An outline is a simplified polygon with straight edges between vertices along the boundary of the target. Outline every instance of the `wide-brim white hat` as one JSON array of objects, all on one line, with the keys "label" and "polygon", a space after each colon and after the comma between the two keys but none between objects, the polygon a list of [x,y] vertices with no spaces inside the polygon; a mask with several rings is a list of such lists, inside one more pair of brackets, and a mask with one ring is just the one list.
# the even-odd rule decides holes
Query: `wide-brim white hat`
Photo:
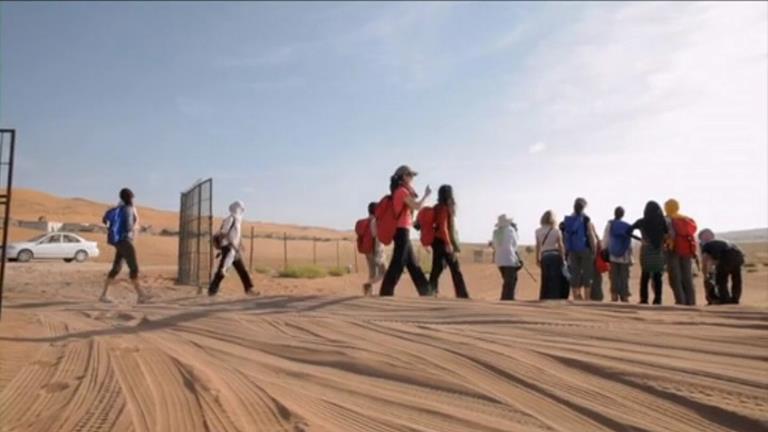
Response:
[{"label": "wide-brim white hat", "polygon": [[512,218],[508,218],[506,214],[502,214],[498,216],[498,218],[496,226],[497,227],[509,226],[511,224],[515,222]]}]

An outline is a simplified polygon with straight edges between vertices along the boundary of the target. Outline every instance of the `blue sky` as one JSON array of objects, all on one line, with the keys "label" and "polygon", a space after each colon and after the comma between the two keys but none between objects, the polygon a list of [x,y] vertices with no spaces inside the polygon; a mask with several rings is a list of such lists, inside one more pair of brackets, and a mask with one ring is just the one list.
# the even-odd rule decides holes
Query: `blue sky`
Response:
[{"label": "blue sky", "polygon": [[385,194],[389,176],[399,163],[408,163],[421,172],[416,187],[453,183],[459,203],[459,229],[463,240],[486,241],[498,214],[505,211],[519,222],[523,239],[529,242],[543,210],[568,213],[575,196],[585,196],[600,230],[616,205],[624,205],[633,220],[648,199],[679,198],[684,212],[718,231],[768,225],[768,6],[764,3],[361,3],[180,3],[1,3],[0,8],[0,125],[19,130],[17,184],[61,195],[112,201],[119,187],[131,185],[142,204],[176,210],[179,192],[199,178],[213,176],[218,214],[235,198],[246,202],[250,219],[350,229],[368,202]]}]

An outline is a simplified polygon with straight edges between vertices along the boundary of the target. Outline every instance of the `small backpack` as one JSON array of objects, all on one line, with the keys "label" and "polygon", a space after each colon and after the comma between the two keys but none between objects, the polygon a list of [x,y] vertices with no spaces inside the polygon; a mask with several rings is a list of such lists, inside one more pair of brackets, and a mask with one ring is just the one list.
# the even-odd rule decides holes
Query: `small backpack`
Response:
[{"label": "small backpack", "polygon": [[631,238],[628,233],[628,232],[631,227],[628,223],[620,220],[615,220],[610,223],[609,236],[610,234],[610,243],[609,247],[610,255],[619,258],[625,255],[631,244]]},{"label": "small backpack", "polygon": [[125,226],[127,221],[125,214],[126,206],[118,206],[110,209],[106,212],[103,218],[103,223],[106,224],[108,229],[107,234],[107,241],[109,245],[116,245],[127,238],[127,230]]},{"label": "small backpack", "polygon": [[695,235],[697,231],[697,225],[693,219],[686,217],[672,218],[672,224],[675,234],[673,249],[675,253],[685,258],[690,258],[696,256],[696,246]]},{"label": "small backpack", "polygon": [[422,245],[426,247],[431,247],[435,238],[435,207],[422,207],[419,211],[417,217],[417,225],[420,231],[420,240]]},{"label": "small backpack", "polygon": [[601,253],[597,253],[595,259],[595,267],[598,272],[602,274],[610,271],[610,261],[605,259],[607,258],[604,255],[601,250]]},{"label": "small backpack", "polygon": [[392,195],[386,195],[381,199],[376,207],[374,214],[377,228],[377,239],[384,245],[388,245],[392,243],[397,227],[398,216],[395,214],[393,198]]},{"label": "small backpack", "polygon": [[566,217],[563,224],[563,228],[565,240],[565,247],[568,252],[581,252],[589,249],[589,241],[587,235],[587,227],[589,223],[589,218],[584,215],[571,215]]},{"label": "small backpack", "polygon": [[355,225],[355,230],[357,237],[357,249],[360,254],[372,254],[374,250],[374,239],[371,230],[371,222],[369,218],[365,218],[357,221]]},{"label": "small backpack", "polygon": [[229,228],[226,233],[222,232],[221,230],[212,236],[212,245],[215,250],[222,250],[224,246],[224,242],[228,239],[229,235],[235,227],[235,221],[233,220]]}]

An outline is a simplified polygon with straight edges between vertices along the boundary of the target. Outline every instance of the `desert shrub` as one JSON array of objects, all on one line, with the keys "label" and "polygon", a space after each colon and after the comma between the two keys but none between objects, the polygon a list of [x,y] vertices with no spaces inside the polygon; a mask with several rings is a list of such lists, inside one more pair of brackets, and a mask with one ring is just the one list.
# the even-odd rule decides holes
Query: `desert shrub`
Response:
[{"label": "desert shrub", "polygon": [[253,268],[253,271],[260,274],[271,274],[274,270],[266,266],[256,264]]},{"label": "desert shrub", "polygon": [[755,268],[757,267],[757,263],[753,262],[748,262],[744,264],[744,267],[749,269],[751,268]]},{"label": "desert shrub", "polygon": [[314,279],[324,277],[328,274],[325,269],[317,266],[308,265],[306,266],[290,266],[285,269],[278,272],[278,276],[282,278]]},{"label": "desert shrub", "polygon": [[758,269],[754,268],[749,268],[745,271],[748,273],[754,273],[758,272]]},{"label": "desert shrub", "polygon": [[339,277],[345,275],[349,273],[347,268],[341,267],[333,267],[328,270],[328,275],[335,277]]},{"label": "desert shrub", "polygon": [[528,254],[533,254],[535,251],[535,247],[530,245],[529,245],[525,247],[525,252]]}]

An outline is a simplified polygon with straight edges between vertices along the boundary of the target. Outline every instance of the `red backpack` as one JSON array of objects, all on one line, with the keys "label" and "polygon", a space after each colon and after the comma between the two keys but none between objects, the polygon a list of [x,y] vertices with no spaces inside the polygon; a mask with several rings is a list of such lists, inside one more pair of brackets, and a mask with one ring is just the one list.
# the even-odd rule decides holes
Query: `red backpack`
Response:
[{"label": "red backpack", "polygon": [[355,227],[355,231],[357,235],[357,249],[360,254],[369,254],[374,252],[374,239],[371,230],[369,218],[357,220]]},{"label": "red backpack", "polygon": [[674,245],[674,252],[683,257],[688,258],[694,257],[697,254],[696,247],[695,235],[697,231],[697,227],[696,223],[693,219],[686,217],[672,218],[672,226],[675,232]]},{"label": "red backpack", "polygon": [[601,249],[601,252],[596,254],[595,261],[595,267],[598,272],[602,274],[608,272],[610,269],[610,261],[606,261],[604,254]]},{"label": "red backpack", "polygon": [[421,244],[426,247],[431,247],[435,237],[435,209],[432,207],[424,207],[419,210],[417,217],[417,223],[419,227]]},{"label": "red backpack", "polygon": [[374,214],[377,228],[377,239],[384,245],[389,245],[392,241],[397,228],[397,222],[398,218],[395,213],[393,199],[391,195],[386,195],[381,199],[376,207]]}]

